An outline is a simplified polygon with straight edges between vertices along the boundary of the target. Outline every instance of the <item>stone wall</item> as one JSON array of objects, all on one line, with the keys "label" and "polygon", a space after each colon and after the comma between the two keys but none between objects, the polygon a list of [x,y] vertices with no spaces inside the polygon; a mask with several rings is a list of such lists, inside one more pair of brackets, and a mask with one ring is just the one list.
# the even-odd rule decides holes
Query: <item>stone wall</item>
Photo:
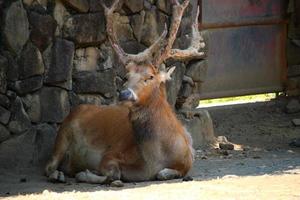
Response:
[{"label": "stone wall", "polygon": [[300,94],[300,2],[296,0],[290,0],[289,3],[288,11],[289,17],[288,29],[287,48],[287,53],[288,71],[287,92],[288,96],[299,96]]},{"label": "stone wall", "polygon": [[[117,96],[125,80],[126,71],[119,62],[108,42],[105,30],[105,21],[102,8],[98,0],[0,0],[0,35],[0,154],[1,166],[7,167],[37,164],[43,164],[51,152],[57,128],[73,107],[79,104],[88,103],[100,105],[105,104],[110,104],[117,101]],[[170,24],[171,7],[168,0],[125,0],[124,4],[115,15],[115,29],[121,45],[127,53],[137,53],[153,43],[162,31],[165,23]],[[201,83],[203,80],[199,74],[206,70],[207,65],[205,60],[198,60],[187,63],[168,61],[167,66],[176,65],[177,67],[172,81],[167,84],[169,102],[179,110],[183,108],[189,108],[197,103],[197,98]],[[190,26],[195,13],[197,0],[193,0],[188,8],[181,25],[175,46],[184,48],[189,43],[187,35],[190,31]],[[200,114],[194,123],[187,121],[195,127],[198,123]],[[112,1],[106,0],[107,4]]]}]

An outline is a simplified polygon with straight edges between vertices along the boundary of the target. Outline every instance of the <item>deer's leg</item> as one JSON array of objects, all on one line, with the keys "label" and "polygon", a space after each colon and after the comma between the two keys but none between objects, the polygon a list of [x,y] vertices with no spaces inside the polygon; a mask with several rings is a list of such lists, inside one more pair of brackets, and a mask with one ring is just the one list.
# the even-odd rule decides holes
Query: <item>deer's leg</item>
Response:
[{"label": "deer's leg", "polygon": [[178,170],[167,168],[165,168],[159,172],[156,177],[158,181],[159,180],[169,180],[178,178],[182,177],[182,176],[181,172],[177,171]]},{"label": "deer's leg", "polygon": [[88,170],[80,172],[75,175],[75,178],[77,182],[84,182],[94,184],[102,184],[106,182],[107,181],[107,177],[105,176],[100,176],[96,174],[91,172]]},{"label": "deer's leg", "polygon": [[158,173],[156,177],[159,180],[168,180],[173,179],[180,178],[186,175],[192,166],[193,160],[192,156],[186,156],[185,159],[179,160],[176,162],[175,162],[167,168],[165,168]]},{"label": "deer's leg", "polygon": [[102,159],[100,163],[100,170],[101,174],[107,177],[108,181],[120,180],[121,176],[121,172],[119,166],[118,160],[111,154],[106,154]]},{"label": "deer's leg", "polygon": [[53,181],[55,181],[55,179],[59,182],[64,182],[64,177],[63,172],[58,171],[57,169],[64,157],[67,150],[69,146],[69,142],[67,138],[67,134],[68,134],[64,128],[62,126],[58,133],[55,144],[54,149],[54,151],[50,160],[47,164],[45,170],[45,174]]}]

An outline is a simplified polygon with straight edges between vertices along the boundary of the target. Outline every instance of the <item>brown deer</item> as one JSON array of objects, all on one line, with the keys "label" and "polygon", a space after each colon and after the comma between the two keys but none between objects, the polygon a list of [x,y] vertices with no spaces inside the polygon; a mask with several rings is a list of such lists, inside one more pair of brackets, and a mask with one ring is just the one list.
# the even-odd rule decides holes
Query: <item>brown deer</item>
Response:
[{"label": "brown deer", "polygon": [[[198,30],[198,20],[199,8],[192,29],[192,39],[190,47],[184,50],[172,48],[184,11],[190,0],[185,0],[181,5],[177,0],[173,0],[173,8],[172,19],[168,38],[166,40],[167,30],[166,26],[161,35],[149,48],[138,54],[126,54],[119,45],[113,29],[113,13],[120,4],[117,0],[108,9],[102,1],[107,22],[106,27],[110,43],[122,63],[128,71],[128,88],[119,93],[121,104],[108,106],[80,105],[71,112],[62,123],[57,136],[53,155],[46,167],[46,175],[57,181],[64,181],[63,172],[76,177],[78,181],[93,183],[102,183],[115,180],[131,181],[166,180],[185,176],[193,165],[193,151],[191,137],[172,110],[166,99],[165,83],[170,77],[175,68],[174,66],[166,72],[160,71],[159,67],[165,60],[170,58],[182,60],[188,60],[196,58],[203,58],[203,52],[198,51],[205,46]],[[64,159],[66,166],[62,172],[57,170]]]}]

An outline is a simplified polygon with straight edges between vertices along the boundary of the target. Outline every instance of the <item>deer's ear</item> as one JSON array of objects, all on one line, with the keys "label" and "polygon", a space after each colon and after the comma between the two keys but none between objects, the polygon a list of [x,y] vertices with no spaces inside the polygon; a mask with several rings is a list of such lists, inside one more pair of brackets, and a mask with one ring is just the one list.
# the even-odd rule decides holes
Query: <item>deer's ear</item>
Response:
[{"label": "deer's ear", "polygon": [[168,72],[160,72],[161,81],[164,82],[169,81],[167,80],[171,80],[171,76],[174,71],[176,67],[174,66],[170,68],[166,71]]}]

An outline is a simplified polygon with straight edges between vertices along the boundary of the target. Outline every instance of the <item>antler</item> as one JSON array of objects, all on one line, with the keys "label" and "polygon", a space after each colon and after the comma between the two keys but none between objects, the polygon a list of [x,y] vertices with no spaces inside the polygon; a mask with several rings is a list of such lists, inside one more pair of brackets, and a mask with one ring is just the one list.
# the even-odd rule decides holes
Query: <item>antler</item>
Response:
[{"label": "antler", "polygon": [[178,31],[184,11],[188,5],[189,4],[189,0],[185,0],[181,5],[178,1],[179,0],[173,0],[173,5],[174,3],[173,9],[171,26],[168,40],[164,50],[162,52],[156,59],[154,62],[154,66],[160,66],[161,63],[170,58],[173,58],[179,60],[188,60],[196,58],[203,58],[204,56],[204,52],[199,51],[200,48],[204,48],[205,44],[202,37],[199,32],[198,28],[199,6],[197,9],[197,14],[192,26],[192,37],[190,46],[186,49],[183,50],[179,49],[172,49],[173,44],[176,38],[176,35]]},{"label": "antler", "polygon": [[[196,17],[194,22],[192,26],[192,38],[190,46],[186,50],[176,49],[172,49],[173,44],[175,40],[182,18],[184,12],[189,3],[189,0],[184,0],[182,4],[179,3],[178,0],[172,0],[173,8],[172,17],[168,39],[165,42],[165,38],[167,34],[167,27],[165,24],[165,29],[157,40],[148,48],[141,52],[137,54],[129,54],[125,52],[120,46],[116,37],[113,26],[113,15],[118,6],[120,2],[123,3],[123,0],[115,0],[109,9],[102,0],[100,0],[105,12],[106,20],[106,27],[109,40],[114,50],[119,57],[122,63],[126,66],[131,62],[136,63],[141,63],[146,62],[158,69],[161,64],[167,59],[172,58],[179,60],[188,60],[196,58],[201,58],[204,56],[204,52],[199,51],[199,49],[204,47],[205,45],[201,36],[198,30],[199,6],[198,8]],[[162,50],[159,49],[163,46]]]},{"label": "antler", "polygon": [[[109,40],[113,48],[121,61],[125,66],[130,62],[140,63],[145,62],[151,62],[154,53],[158,51],[165,38],[167,34],[167,28],[166,24],[164,30],[158,39],[148,48],[138,54],[131,54],[125,53],[123,49],[119,46],[113,27],[113,14],[114,12],[117,8],[120,2],[119,0],[115,0],[111,7],[109,9],[102,0],[101,1],[101,3],[104,9],[105,14],[106,18],[106,28]],[[122,3],[124,2],[121,0],[121,4]]]}]

